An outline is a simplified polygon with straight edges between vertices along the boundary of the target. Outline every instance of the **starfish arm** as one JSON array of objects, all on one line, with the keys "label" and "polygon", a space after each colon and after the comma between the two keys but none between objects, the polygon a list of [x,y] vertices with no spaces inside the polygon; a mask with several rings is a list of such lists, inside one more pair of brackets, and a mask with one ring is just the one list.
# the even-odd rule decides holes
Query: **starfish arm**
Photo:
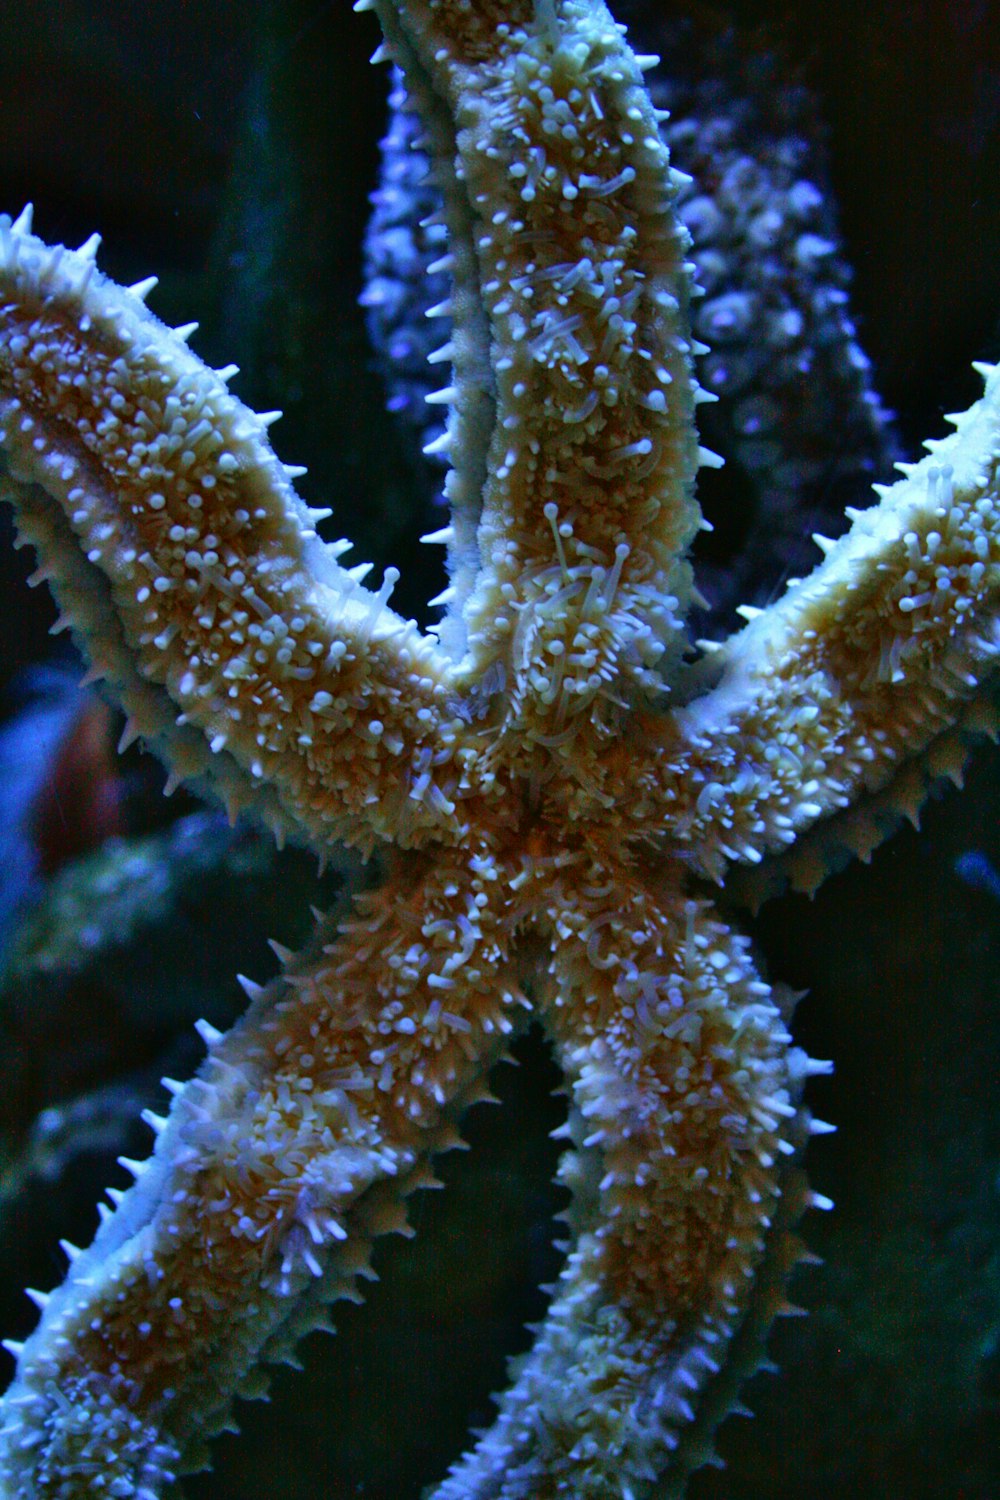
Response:
[{"label": "starfish arm", "polygon": [[[523,738],[554,733],[622,681],[655,691],[662,685],[654,669],[668,645],[677,650],[692,585],[684,553],[699,520],[691,488],[699,457],[691,416],[696,393],[686,328],[688,236],[671,215],[676,186],[637,62],[603,5],[584,0],[498,6],[376,1],[391,55],[404,69],[408,89],[421,111],[442,193],[455,274],[452,340],[453,386],[441,394],[453,404],[448,439],[455,470],[448,483],[453,495],[482,494],[481,506],[455,541],[451,627],[468,641],[467,668],[478,677],[490,666],[507,682],[512,723]],[[475,314],[465,307],[474,289]]]},{"label": "starfish arm", "polygon": [[488,908],[494,865],[469,854],[428,867],[421,856],[401,856],[394,887],[362,898],[337,935],[320,933],[313,955],[257,995],[245,1019],[224,1038],[207,1036],[210,1054],[198,1077],[178,1094],[151,1158],[87,1252],[80,1253],[20,1356],[16,1381],[1,1404],[0,1495],[85,1499],[98,1472],[106,1493],[152,1498],[178,1463],[190,1465],[227,1417],[234,1392],[250,1393],[256,1361],[288,1355],[336,1297],[355,1296],[354,1277],[365,1273],[370,1236],[406,1225],[399,1198],[429,1180],[427,1156],[456,1143],[454,1117],[475,1096],[480,1074],[500,1055],[525,1007]]},{"label": "starfish arm", "polygon": [[782,850],[812,825],[850,806],[862,794],[891,790],[904,764],[934,747],[965,715],[995,670],[1000,643],[997,607],[1000,600],[1000,369],[987,372],[985,396],[954,421],[956,430],[882,493],[881,504],[856,515],[851,532],[832,546],[822,567],[749,624],[722,652],[718,685],[667,719],[653,774],[665,821],[702,870],[719,879],[727,859],[755,863],[763,854]]},{"label": "starfish arm", "polygon": [[206,779],[232,807],[248,803],[280,833],[291,829],[320,846],[337,836],[365,845],[390,828],[406,842],[428,829],[454,827],[456,701],[447,664],[434,645],[386,607],[393,574],[376,596],[334,560],[341,548],[324,546],[266,439],[265,421],[232,397],[224,383],[143,307],[142,289],[122,290],[95,270],[92,243],[74,252],[42,245],[22,219],[0,221],[0,442],[6,463],[5,487],[74,628],[123,701],[134,733],[146,735],[179,776]]},{"label": "starfish arm", "polygon": [[[633,49],[663,54],[658,65],[643,73],[673,165],[691,178],[679,191],[675,209],[691,236],[695,280],[706,296],[691,305],[692,330],[710,346],[698,376],[720,400],[699,406],[700,437],[740,473],[741,510],[750,529],[739,556],[698,563],[698,586],[712,602],[713,627],[742,602],[759,603],[773,596],[774,581],[803,550],[803,527],[842,530],[844,498],[862,498],[900,455],[892,421],[872,386],[871,366],[858,342],[847,296],[850,274],[842,256],[830,184],[819,148],[816,103],[802,87],[791,97],[769,60],[746,38],[641,9],[629,22]],[[391,407],[413,438],[427,445],[427,484],[435,484],[442,468],[442,414],[425,400],[441,381],[430,356],[451,328],[437,313],[449,296],[443,202],[421,141],[423,128],[395,68],[389,94],[389,125],[381,145],[379,179],[364,245],[366,322]],[[472,528],[465,544],[473,555],[479,494],[463,518]],[[761,224],[766,225],[767,253],[761,255]],[[488,368],[478,390],[490,387]]]},{"label": "starfish arm", "polygon": [[[653,1479],[665,1472],[678,1480],[705,1458],[707,1408],[720,1404],[712,1380],[731,1354],[727,1344],[757,1296],[768,1324],[780,1299],[772,1268],[797,1259],[785,1235],[765,1269],[765,1238],[784,1190],[786,1217],[793,1221],[810,1200],[800,1173],[790,1174],[786,1155],[805,1128],[794,1101],[807,1060],[793,1050],[769,988],[754,972],[746,941],[732,934],[701,904],[680,901],[678,918],[662,916],[650,891],[625,880],[614,908],[584,913],[561,901],[551,951],[552,992],[543,1003],[572,1092],[570,1129],[577,1148],[564,1159],[560,1174],[575,1196],[568,1219],[575,1234],[550,1310],[493,1427],[437,1491],[433,1500],[539,1500],[569,1493],[584,1500],[647,1496]],[[731,1388],[707,1423],[719,1420],[735,1396]]]}]

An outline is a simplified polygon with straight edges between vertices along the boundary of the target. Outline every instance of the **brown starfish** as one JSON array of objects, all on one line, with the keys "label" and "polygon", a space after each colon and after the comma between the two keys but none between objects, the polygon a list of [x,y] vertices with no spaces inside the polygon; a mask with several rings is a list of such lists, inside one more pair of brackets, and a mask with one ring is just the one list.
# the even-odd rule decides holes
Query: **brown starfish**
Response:
[{"label": "brown starfish", "polygon": [[670,210],[676,187],[636,59],[599,3],[377,0],[390,47],[425,118],[444,198],[454,284],[446,446],[451,457],[448,614],[435,640],[388,609],[392,570],[376,595],[321,540],[254,416],[143,305],[147,286],[118,289],[94,269],[95,244],[51,251],[31,235],[28,217],[0,221],[0,421],[9,495],[76,632],[142,734],[174,769],[311,846],[389,847],[386,881],[262,992],[227,1038],[204,1029],[210,1057],[161,1122],[155,1154],[48,1304],[3,1405],[0,1496],[155,1496],[178,1465],[195,1462],[259,1360],[284,1354],[365,1271],[370,1236],[393,1226],[513,1033],[537,1014],[551,1034],[573,1098],[561,1178],[573,1191],[572,1244],[546,1320],[491,1429],[439,1489],[439,1497],[641,1496],[663,1472],[680,1485],[742,1372],[730,1340],[778,1311],[784,1273],[800,1254],[790,1228],[813,1196],[792,1161],[811,1125],[799,1092],[814,1064],[789,1044],[780,995],[756,973],[748,945],[711,911],[710,882],[795,846],[800,876],[821,875],[831,841],[866,852],[912,792],[907,763],[954,770],[997,652],[999,375],[988,372],[986,396],[828,552],[823,565],[706,661],[687,666],[684,618],[694,593],[685,551],[698,524],[694,423],[685,238]]}]

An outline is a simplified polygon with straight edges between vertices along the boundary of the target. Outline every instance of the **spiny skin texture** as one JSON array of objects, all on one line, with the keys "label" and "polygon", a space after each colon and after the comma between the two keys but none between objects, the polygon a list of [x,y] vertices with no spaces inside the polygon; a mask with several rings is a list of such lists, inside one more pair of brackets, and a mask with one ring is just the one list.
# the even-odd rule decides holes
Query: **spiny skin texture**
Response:
[{"label": "spiny skin texture", "polygon": [[967,721],[998,653],[1000,374],[948,439],[860,518],[818,570],[703,665],[684,667],[682,625],[692,586],[683,553],[697,522],[684,237],[669,212],[675,188],[636,62],[603,7],[579,0],[510,6],[380,3],[391,50],[429,122],[455,264],[450,405],[453,600],[438,643],[398,618],[323,546],[254,416],[141,303],[95,271],[92,246],[50,252],[21,221],[0,221],[0,422],[8,493],[73,626],[141,732],[175,768],[322,853],[334,838],[387,848],[385,882],[344,920],[320,921],[313,945],[262,992],[227,1038],[204,1028],[210,1058],[160,1122],[154,1156],[48,1303],[1,1410],[0,1495],[19,1500],[157,1496],[177,1468],[197,1462],[261,1359],[283,1357],[365,1273],[371,1236],[404,1226],[401,1198],[431,1180],[429,1157],[455,1143],[455,1122],[514,1033],[536,1013],[548,1027],[568,1083],[572,1244],[547,1317],[491,1429],[437,1491],[444,1497],[636,1497],[681,1487],[754,1356],[739,1340],[781,1310],[781,1277],[799,1255],[789,1230],[812,1196],[792,1160],[811,1126],[799,1092],[813,1064],[788,1042],[783,997],[757,975],[746,943],[711,912],[708,881],[796,844],[808,873],[823,831],[866,850],[882,831],[868,805],[905,806],[907,763],[954,767],[953,729]]},{"label": "spiny skin texture", "polygon": [[[644,75],[654,103],[670,113],[659,121],[673,164],[691,177],[678,194],[675,209],[689,233],[696,281],[706,295],[692,306],[693,331],[710,346],[699,366],[701,380],[719,399],[698,412],[701,434],[740,476],[746,540],[740,556],[698,568],[698,584],[712,606],[706,633],[715,635],[738,605],[768,602],[775,578],[809,551],[805,527],[841,530],[845,501],[865,502],[872,479],[889,474],[899,451],[892,424],[873,387],[869,363],[857,340],[848,297],[850,274],[839,251],[836,220],[812,102],[805,90],[782,81],[777,60],[706,24],[696,26],[655,7],[632,6],[643,51],[662,51],[661,61]],[[428,321],[427,309],[448,302],[447,274],[437,269],[447,248],[441,200],[419,141],[424,127],[410,107],[398,72],[389,91],[389,128],[381,146],[380,178],[365,242],[365,318],[386,384],[388,404],[426,445],[428,470],[440,463],[441,411],[424,403],[440,378],[427,358],[441,341],[438,318]]]}]

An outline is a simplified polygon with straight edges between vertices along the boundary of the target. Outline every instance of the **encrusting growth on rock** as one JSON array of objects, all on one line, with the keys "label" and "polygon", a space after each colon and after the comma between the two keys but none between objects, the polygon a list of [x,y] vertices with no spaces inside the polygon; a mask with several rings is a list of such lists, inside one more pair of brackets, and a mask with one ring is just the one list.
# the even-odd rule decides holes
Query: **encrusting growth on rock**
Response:
[{"label": "encrusting growth on rock", "polygon": [[800,1091],[815,1064],[789,1042],[787,997],[757,974],[747,943],[712,913],[709,881],[841,827],[876,793],[891,809],[907,761],[944,769],[997,658],[999,374],[987,371],[985,397],[832,548],[822,565],[703,664],[684,664],[696,468],[715,459],[697,448],[686,236],[671,211],[677,188],[637,60],[604,7],[590,0],[507,4],[375,0],[391,56],[425,117],[448,230],[453,286],[447,405],[450,597],[438,638],[390,610],[391,570],[375,594],[319,535],[255,416],[145,306],[146,285],[121,290],[95,269],[95,244],[52,251],[31,234],[30,215],[0,221],[0,433],[7,493],[76,634],[141,736],[183,777],[321,853],[336,839],[386,853],[386,878],[261,989],[248,981],[249,1011],[226,1037],[203,1024],[208,1059],[160,1121],[154,1153],[46,1305],[1,1408],[0,1493],[7,1500],[158,1496],[176,1471],[197,1464],[261,1361],[284,1357],[366,1273],[370,1238],[406,1226],[402,1199],[432,1179],[430,1157],[456,1143],[456,1121],[516,1032],[537,1015],[551,1033],[572,1101],[561,1177],[572,1190],[571,1245],[547,1315],[490,1429],[436,1491],[441,1498],[641,1497],[663,1476],[679,1490],[757,1355],[734,1337],[783,1309],[782,1277],[801,1255],[791,1230],[805,1207],[829,1205],[807,1188],[794,1158],[813,1127]]}]

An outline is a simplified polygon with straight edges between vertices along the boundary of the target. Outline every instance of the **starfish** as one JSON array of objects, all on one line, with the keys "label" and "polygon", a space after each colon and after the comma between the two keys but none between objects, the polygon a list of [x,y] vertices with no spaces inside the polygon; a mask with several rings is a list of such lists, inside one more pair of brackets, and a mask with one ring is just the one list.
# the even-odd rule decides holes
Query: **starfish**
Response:
[{"label": "starfish", "polygon": [[[698,411],[702,440],[725,456],[745,543],[737,556],[698,561],[698,583],[713,605],[703,633],[713,636],[739,605],[768,602],[775,577],[800,572],[810,530],[843,530],[845,503],[864,503],[872,480],[888,474],[899,453],[891,419],[873,389],[870,363],[858,343],[847,293],[851,275],[838,250],[837,222],[808,94],[776,78],[777,64],[713,28],[688,26],[653,9],[638,32],[644,51],[664,54],[644,76],[653,102],[670,112],[660,126],[674,166],[690,177],[674,206],[690,236],[694,278],[704,295],[692,309],[692,330],[711,350],[699,365],[699,378],[719,399]],[[448,298],[448,274],[428,269],[445,252],[447,233],[427,155],[416,145],[424,127],[408,110],[405,89],[394,74],[379,180],[365,242],[365,323],[385,381],[389,408],[432,455],[440,428],[439,409],[424,403],[437,382],[427,357],[440,341],[437,321],[426,321],[426,310]],[[727,507],[716,498],[712,507],[721,524],[723,548]],[[633,46],[644,8],[634,5]]]},{"label": "starfish", "polygon": [[438,632],[423,634],[388,608],[394,569],[373,593],[321,538],[254,415],[185,346],[190,329],[166,330],[143,306],[149,283],[118,289],[95,269],[96,238],[72,253],[34,238],[28,214],[0,221],[0,418],[8,495],[75,632],[145,739],[185,778],[323,855],[336,840],[381,857],[385,878],[260,990],[228,1036],[202,1026],[209,1058],[155,1127],[155,1152],[45,1306],[2,1407],[0,1496],[157,1496],[180,1468],[197,1464],[260,1361],[284,1357],[365,1274],[371,1237],[404,1226],[403,1199],[422,1185],[513,1035],[537,1016],[549,1031],[572,1098],[560,1177],[572,1191],[570,1248],[546,1318],[490,1429],[436,1491],[440,1500],[567,1495],[638,1500],[662,1480],[677,1492],[704,1454],[802,1253],[792,1229],[803,1210],[827,1204],[808,1188],[795,1159],[814,1123],[800,1096],[813,1064],[788,1036],[789,997],[758,974],[748,943],[713,910],[711,885],[764,861],[814,883],[838,848],[866,855],[931,774],[957,773],[998,653],[1000,372],[985,370],[986,394],[827,553],[822,565],[717,650],[691,662],[684,621],[695,592],[686,550],[699,524],[694,474],[717,459],[697,445],[686,237],[671,208],[678,189],[635,56],[596,0],[375,0],[390,51],[425,119],[449,233],[448,423],[448,610]]}]

